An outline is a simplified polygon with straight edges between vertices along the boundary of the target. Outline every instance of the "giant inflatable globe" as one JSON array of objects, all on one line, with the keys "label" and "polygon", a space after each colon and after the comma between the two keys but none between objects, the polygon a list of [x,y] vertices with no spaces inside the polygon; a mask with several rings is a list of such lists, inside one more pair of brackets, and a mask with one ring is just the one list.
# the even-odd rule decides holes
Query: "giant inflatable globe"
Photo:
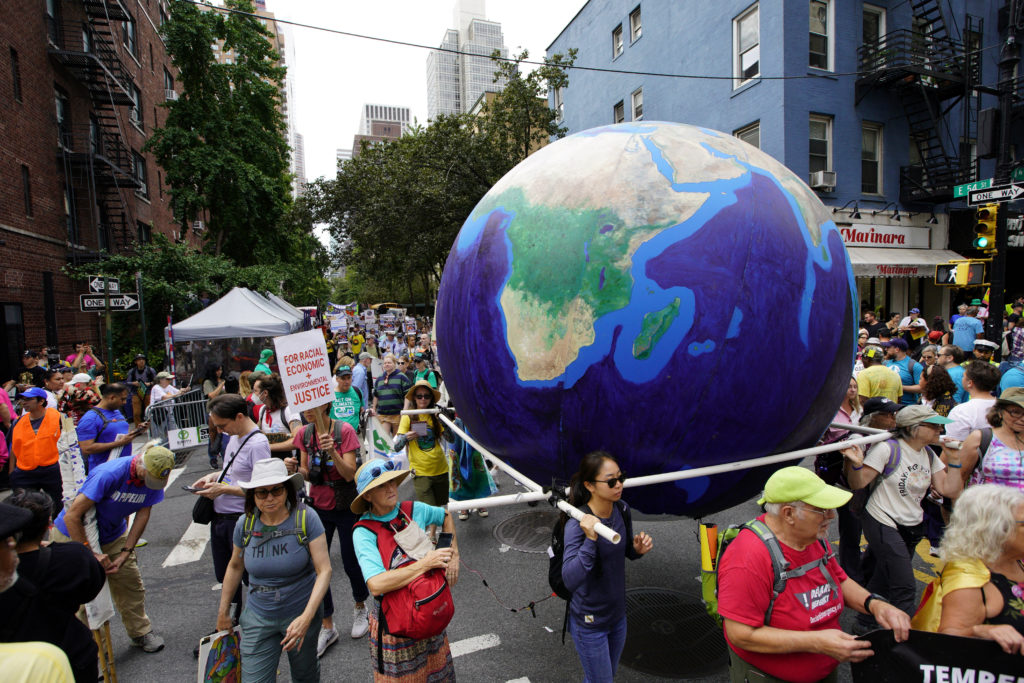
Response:
[{"label": "giant inflatable globe", "polygon": [[[798,177],[765,153],[726,134],[682,124],[642,122],[591,129],[550,144],[512,169],[480,201],[459,233],[444,270],[436,312],[438,355],[449,392],[470,433],[483,445],[541,483],[568,479],[584,454],[597,448],[613,453],[629,477],[739,461],[813,445],[831,421],[847,387],[854,357],[856,296],[848,257],[830,213]],[[771,472],[761,468],[626,490],[629,503],[644,512],[699,516],[734,505],[756,493]]]}]

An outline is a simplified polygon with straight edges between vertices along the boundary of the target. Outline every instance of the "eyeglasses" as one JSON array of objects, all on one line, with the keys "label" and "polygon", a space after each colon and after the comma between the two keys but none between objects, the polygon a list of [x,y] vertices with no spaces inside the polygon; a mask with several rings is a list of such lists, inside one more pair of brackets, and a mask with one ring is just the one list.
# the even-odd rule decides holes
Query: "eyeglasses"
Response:
[{"label": "eyeglasses", "polygon": [[415,393],[414,398],[419,399],[428,399],[432,398],[432,394],[416,394]]},{"label": "eyeglasses", "polygon": [[375,479],[382,475],[383,473],[397,470],[394,461],[387,461],[382,464],[376,464],[368,470],[371,480]]},{"label": "eyeglasses", "polygon": [[269,496],[276,497],[282,495],[285,490],[285,485],[278,485],[268,489],[255,489],[254,494],[255,498],[263,500]]},{"label": "eyeglasses", "polygon": [[812,507],[808,507],[807,505],[802,505],[796,509],[810,511],[822,515],[823,519],[835,516],[837,512],[833,509],[823,510]]},{"label": "eyeglasses", "polygon": [[1019,419],[1024,418],[1024,409],[1016,408],[1003,408],[1003,412],[1011,418],[1014,419]]},{"label": "eyeglasses", "polygon": [[619,484],[617,483],[625,483],[627,476],[621,473],[618,477],[610,478],[606,480],[591,480],[591,483],[603,483],[607,484],[609,488],[613,488]]}]

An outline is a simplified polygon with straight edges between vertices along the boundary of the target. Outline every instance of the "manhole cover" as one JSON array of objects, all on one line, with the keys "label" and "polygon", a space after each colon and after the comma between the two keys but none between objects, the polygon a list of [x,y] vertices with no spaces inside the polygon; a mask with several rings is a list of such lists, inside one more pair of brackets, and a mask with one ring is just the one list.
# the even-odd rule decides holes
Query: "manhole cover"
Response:
[{"label": "manhole cover", "polygon": [[495,537],[499,542],[519,551],[531,553],[544,553],[550,545],[552,529],[559,516],[559,512],[552,510],[535,510],[518,514],[503,521],[496,526],[493,532]]},{"label": "manhole cover", "polygon": [[728,658],[722,630],[706,612],[703,604],[698,597],[673,590],[654,588],[627,589],[626,606],[628,627],[627,638],[620,662],[637,671],[651,675],[675,678],[693,678],[708,675],[728,665]]}]

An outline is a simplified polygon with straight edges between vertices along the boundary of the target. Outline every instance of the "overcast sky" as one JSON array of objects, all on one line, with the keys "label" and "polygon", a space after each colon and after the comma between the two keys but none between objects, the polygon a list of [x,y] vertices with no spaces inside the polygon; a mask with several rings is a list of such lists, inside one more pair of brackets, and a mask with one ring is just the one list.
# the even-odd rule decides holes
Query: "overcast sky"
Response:
[{"label": "overcast sky", "polygon": [[[426,69],[427,50],[395,45],[290,26],[285,28],[294,45],[294,63],[289,64],[289,78],[293,79],[296,130],[304,136],[306,174],[309,182],[321,176],[334,178],[337,148],[351,148],[363,103],[411,107],[413,117],[423,123],[427,122]],[[280,19],[438,47],[446,29],[451,28],[455,0],[394,0],[383,2],[357,2],[353,0],[267,0],[267,9]],[[487,19],[501,23],[506,45],[513,53],[528,48],[531,58],[543,56],[547,47],[584,4],[586,0],[486,0]]]}]

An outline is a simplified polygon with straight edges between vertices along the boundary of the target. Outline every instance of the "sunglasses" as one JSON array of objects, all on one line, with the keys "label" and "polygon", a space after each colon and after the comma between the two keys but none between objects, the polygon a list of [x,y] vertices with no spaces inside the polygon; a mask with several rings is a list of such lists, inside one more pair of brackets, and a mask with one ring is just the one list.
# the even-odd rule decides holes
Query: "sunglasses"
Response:
[{"label": "sunglasses", "polygon": [[285,485],[278,485],[268,489],[255,489],[254,494],[255,498],[263,500],[269,496],[276,497],[282,495],[285,490]]},{"label": "sunglasses", "polygon": [[432,394],[416,394],[415,393],[414,398],[419,399],[428,399],[432,398]]},{"label": "sunglasses", "polygon": [[391,461],[387,461],[382,464],[376,464],[368,470],[371,480],[375,479],[382,475],[383,473],[396,470],[395,463]]},{"label": "sunglasses", "polygon": [[613,488],[618,485],[619,482],[624,483],[626,480],[626,475],[620,473],[619,477],[615,477],[605,480],[591,480],[591,483],[603,483],[607,484],[609,488]]}]

